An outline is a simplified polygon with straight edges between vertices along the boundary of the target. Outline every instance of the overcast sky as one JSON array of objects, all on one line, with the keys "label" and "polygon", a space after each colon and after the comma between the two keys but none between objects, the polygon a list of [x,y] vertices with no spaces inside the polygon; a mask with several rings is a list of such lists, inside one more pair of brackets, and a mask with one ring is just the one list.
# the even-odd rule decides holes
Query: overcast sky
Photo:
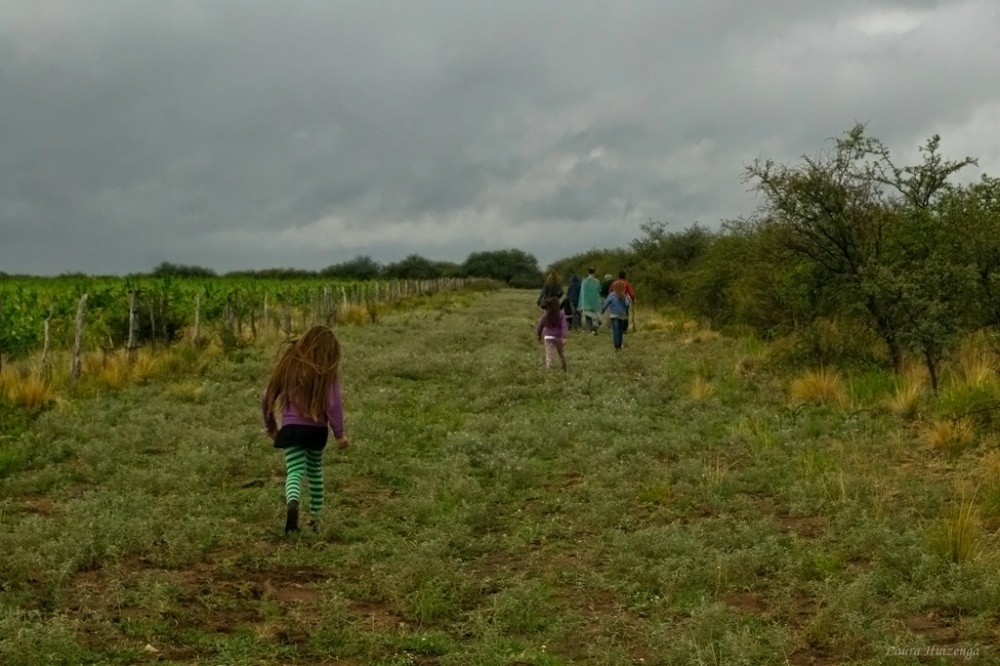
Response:
[{"label": "overcast sky", "polygon": [[415,252],[436,259],[462,260],[472,250],[520,247],[546,262],[590,248],[626,245],[650,217],[681,229],[696,221],[707,226],[752,211],[757,203],[741,181],[742,169],[757,156],[791,161],[862,120],[902,158],[936,132],[947,156],[977,156],[985,173],[1000,173],[1000,8],[998,0],[873,2],[868,0],[501,0],[168,0],[0,0],[0,271],[48,274],[71,270],[106,273],[146,270],[163,260],[225,270],[279,266],[318,268],[365,253],[385,263]]}]

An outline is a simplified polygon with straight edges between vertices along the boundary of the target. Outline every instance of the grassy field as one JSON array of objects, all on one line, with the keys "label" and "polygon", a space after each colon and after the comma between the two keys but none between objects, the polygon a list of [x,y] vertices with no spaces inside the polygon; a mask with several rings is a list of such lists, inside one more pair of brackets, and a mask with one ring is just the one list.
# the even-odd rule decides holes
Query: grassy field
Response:
[{"label": "grassy field", "polygon": [[609,334],[570,337],[570,373],[545,372],[533,334],[534,294],[504,292],[441,299],[438,307],[391,315],[377,326],[342,329],[344,390],[350,449],[326,451],[327,505],[319,533],[283,536],[283,463],[260,428],[258,397],[275,348],[236,351],[190,374],[72,400],[44,413],[24,433],[0,435],[0,448],[17,449],[26,464],[0,481],[0,664],[448,664],[452,665],[1000,663],[1000,564],[994,535],[1000,524],[1000,456],[988,431],[968,432],[938,421],[902,386],[890,405],[894,379],[877,373],[834,379],[785,377],[772,369],[763,346],[641,317],[622,354],[613,356]]}]

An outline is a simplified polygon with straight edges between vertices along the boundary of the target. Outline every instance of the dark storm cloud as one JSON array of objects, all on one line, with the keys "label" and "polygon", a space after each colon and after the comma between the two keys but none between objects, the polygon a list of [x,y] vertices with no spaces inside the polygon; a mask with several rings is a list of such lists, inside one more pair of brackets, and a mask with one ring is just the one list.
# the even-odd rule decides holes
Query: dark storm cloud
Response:
[{"label": "dark storm cloud", "polygon": [[755,203],[740,180],[744,165],[759,155],[791,160],[861,120],[895,149],[909,155],[930,133],[941,132],[946,152],[977,155],[996,171],[1000,96],[995,90],[1000,10],[991,0],[881,3],[717,0],[547,3],[528,2],[294,2],[179,0],[140,3],[0,0],[0,271],[136,271],[162,259],[227,268],[281,265],[319,267],[363,252],[391,261],[412,251],[452,260],[486,247],[522,246],[544,261],[593,246],[625,244],[650,216],[679,226],[747,213]]}]

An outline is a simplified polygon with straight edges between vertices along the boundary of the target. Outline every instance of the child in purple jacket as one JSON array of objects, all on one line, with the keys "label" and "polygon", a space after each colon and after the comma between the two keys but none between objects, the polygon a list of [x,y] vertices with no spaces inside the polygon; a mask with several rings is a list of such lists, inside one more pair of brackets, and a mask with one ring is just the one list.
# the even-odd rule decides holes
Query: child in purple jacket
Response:
[{"label": "child in purple jacket", "polygon": [[565,313],[561,310],[559,299],[552,297],[545,302],[545,312],[538,321],[536,328],[537,339],[544,344],[546,368],[551,368],[555,356],[557,353],[564,371],[569,370],[564,352],[564,348],[568,334],[568,321]]},{"label": "child in purple jacket", "polygon": [[[311,527],[317,531],[317,519],[323,507],[324,487],[322,468],[322,455],[328,440],[329,428],[333,431],[340,449],[349,445],[344,431],[343,410],[339,372],[341,353],[339,341],[328,327],[316,326],[288,345],[272,373],[261,399],[262,414],[266,431],[276,447],[284,450],[287,474],[285,490],[286,508],[285,534],[298,531],[299,503],[303,473],[309,483]],[[280,408],[281,426],[279,430],[276,413]]]}]

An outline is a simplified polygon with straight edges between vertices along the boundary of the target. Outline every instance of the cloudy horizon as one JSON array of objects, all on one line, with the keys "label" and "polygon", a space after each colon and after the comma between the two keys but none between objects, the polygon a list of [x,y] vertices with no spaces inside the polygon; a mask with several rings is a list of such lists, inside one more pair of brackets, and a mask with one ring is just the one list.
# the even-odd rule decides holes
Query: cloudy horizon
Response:
[{"label": "cloudy horizon", "polygon": [[1000,172],[1000,3],[990,0],[805,3],[788,0],[578,1],[574,3],[424,1],[271,3],[258,0],[173,0],[169,3],[49,0],[0,0],[0,271],[11,273],[124,273],[148,270],[162,261],[210,267],[218,271],[288,267],[316,269],[366,254],[385,264],[415,253],[436,260],[460,261],[473,251],[519,247],[544,264],[584,250],[627,245],[649,218],[679,230],[697,222],[708,227],[753,211],[757,202],[742,181],[743,169],[758,156],[788,162],[823,148],[827,141],[861,121],[901,159],[916,159],[916,147],[938,133],[945,156],[979,158],[964,179]]}]

